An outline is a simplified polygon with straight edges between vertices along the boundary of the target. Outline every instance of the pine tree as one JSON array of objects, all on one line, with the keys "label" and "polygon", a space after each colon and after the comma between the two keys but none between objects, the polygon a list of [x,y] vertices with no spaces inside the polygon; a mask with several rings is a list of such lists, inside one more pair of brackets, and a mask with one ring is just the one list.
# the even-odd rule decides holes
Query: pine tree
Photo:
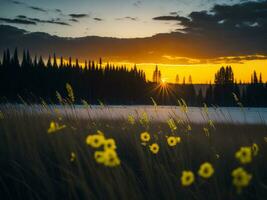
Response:
[{"label": "pine tree", "polygon": [[56,55],[54,52],[53,57],[53,68],[58,68]]}]

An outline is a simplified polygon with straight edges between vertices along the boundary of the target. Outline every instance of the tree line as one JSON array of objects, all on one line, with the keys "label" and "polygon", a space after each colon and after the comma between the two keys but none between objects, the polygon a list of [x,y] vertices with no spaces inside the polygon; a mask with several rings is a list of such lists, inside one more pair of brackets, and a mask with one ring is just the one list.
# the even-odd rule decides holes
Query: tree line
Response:
[{"label": "tree line", "polygon": [[[263,83],[261,74],[259,75],[255,72],[252,73],[251,83],[247,84],[237,83],[234,78],[234,74],[232,70],[231,66],[221,67],[215,75],[214,85],[210,83],[204,92],[201,88],[196,91],[196,87],[192,82],[192,76],[186,85],[184,80],[182,84],[162,84],[160,80],[162,75],[157,65],[153,74],[153,81],[147,81],[145,74],[142,70],[138,70],[135,65],[130,69],[125,66],[116,66],[109,63],[103,64],[101,57],[98,62],[90,60],[85,60],[82,67],[78,59],[73,60],[70,56],[66,62],[62,57],[57,58],[55,54],[53,56],[49,56],[46,62],[41,56],[32,58],[28,50],[24,50],[21,62],[18,55],[18,51],[16,48],[12,56],[7,48],[3,53],[2,61],[0,61],[0,102],[19,102],[22,98],[32,103],[40,103],[42,99],[50,103],[57,103],[56,91],[63,96],[68,96],[65,87],[67,82],[73,87],[75,95],[75,103],[81,103],[82,98],[91,104],[98,104],[100,101],[106,104],[151,104],[151,96],[158,104],[177,105],[177,100],[181,98],[185,100],[189,106],[202,106],[204,102],[208,105],[229,106],[234,106],[238,105],[247,106],[267,106],[267,84]],[[176,77],[177,81],[180,78]]]}]

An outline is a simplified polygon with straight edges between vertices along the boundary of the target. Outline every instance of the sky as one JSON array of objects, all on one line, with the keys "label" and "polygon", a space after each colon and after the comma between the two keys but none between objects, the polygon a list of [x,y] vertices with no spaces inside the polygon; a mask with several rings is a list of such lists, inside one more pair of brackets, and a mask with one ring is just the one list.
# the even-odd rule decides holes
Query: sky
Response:
[{"label": "sky", "polygon": [[[234,69],[237,80],[248,81],[253,70],[263,73],[263,79],[267,81],[267,33],[267,0],[261,0],[74,0],[0,0],[0,25],[10,25],[31,32],[42,32],[62,37],[62,43],[58,42],[56,46],[48,45],[44,38],[38,37],[40,47],[33,46],[35,44],[22,45],[21,48],[30,48],[36,53],[51,54],[53,50],[66,57],[75,56],[81,59],[91,58],[95,59],[101,56],[107,62],[125,63],[136,64],[147,73],[149,79],[156,64],[160,67],[164,78],[168,81],[173,82],[177,73],[182,77],[191,74],[194,82],[200,83],[212,81],[215,73],[221,65],[231,65]],[[88,40],[85,36],[94,36],[120,38],[124,40],[101,39],[102,41],[92,39]],[[66,37],[75,39],[70,44]],[[10,45],[3,40],[6,46]],[[71,48],[66,51],[66,46]],[[12,41],[12,45],[17,45]],[[47,48],[47,52],[42,51]]]},{"label": "sky", "polygon": [[170,21],[165,22],[152,20],[154,17],[171,14],[185,16],[189,14],[193,11],[207,10],[216,4],[233,4],[241,0],[154,0],[74,0],[22,0],[18,1],[8,0],[1,0],[1,12],[0,17],[5,18],[14,19],[20,16],[25,16],[29,18],[37,18],[41,20],[53,20],[63,22],[70,25],[64,25],[45,23],[37,23],[37,25],[25,24],[16,24],[16,26],[31,31],[41,31],[61,36],[70,37],[77,37],[91,35],[128,38],[137,37],[148,37],[160,33],[164,33],[176,30],[178,26],[176,22]]}]

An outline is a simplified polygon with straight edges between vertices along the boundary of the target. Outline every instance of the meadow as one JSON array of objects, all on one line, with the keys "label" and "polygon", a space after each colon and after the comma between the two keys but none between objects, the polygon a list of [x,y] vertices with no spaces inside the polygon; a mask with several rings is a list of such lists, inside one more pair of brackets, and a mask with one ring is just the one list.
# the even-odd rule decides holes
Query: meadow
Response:
[{"label": "meadow", "polygon": [[[43,110],[37,113],[14,108],[12,105],[1,105],[0,122],[0,187],[1,199],[267,199],[267,128],[265,124],[247,124],[214,122],[210,120],[200,123],[190,122],[190,118],[169,118],[166,122],[153,119],[145,112],[137,117],[130,115],[124,118],[116,119],[94,119],[89,117],[85,118],[80,118],[75,106],[71,104],[65,104],[63,108],[72,110],[63,116],[58,110],[44,104]],[[182,104],[179,108],[187,115],[187,107]],[[203,107],[203,115],[209,114],[209,107]],[[86,109],[91,112],[89,105]]]}]

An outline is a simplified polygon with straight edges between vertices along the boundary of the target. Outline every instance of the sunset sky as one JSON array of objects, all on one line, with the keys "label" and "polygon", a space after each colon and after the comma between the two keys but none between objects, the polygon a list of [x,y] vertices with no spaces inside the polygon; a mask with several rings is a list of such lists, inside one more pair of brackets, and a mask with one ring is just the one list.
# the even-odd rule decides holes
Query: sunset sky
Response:
[{"label": "sunset sky", "polygon": [[[56,37],[57,43],[49,45],[42,36],[38,35],[39,47],[31,43],[23,43],[22,39],[17,48],[28,48],[36,54],[41,54],[45,56],[54,52],[65,57],[74,56],[82,60],[91,58],[96,59],[101,56],[107,62],[126,63],[130,66],[135,63],[147,73],[147,79],[151,78],[154,67],[157,63],[167,81],[173,82],[177,73],[181,77],[191,74],[195,83],[205,83],[213,80],[214,73],[223,65],[232,65],[237,80],[248,81],[254,69],[263,74],[263,80],[267,81],[267,0],[253,1],[237,0],[114,0],[29,0],[0,0],[0,25],[3,25],[1,30],[9,30],[6,24],[29,32],[21,32],[24,36],[30,32],[42,32],[58,36],[63,39]],[[4,35],[0,40],[0,50],[7,47],[13,48],[17,45],[11,37],[9,41],[7,31],[2,31]],[[100,36],[101,38],[90,38],[86,36]],[[123,40],[112,40],[112,38],[123,38]]]}]

